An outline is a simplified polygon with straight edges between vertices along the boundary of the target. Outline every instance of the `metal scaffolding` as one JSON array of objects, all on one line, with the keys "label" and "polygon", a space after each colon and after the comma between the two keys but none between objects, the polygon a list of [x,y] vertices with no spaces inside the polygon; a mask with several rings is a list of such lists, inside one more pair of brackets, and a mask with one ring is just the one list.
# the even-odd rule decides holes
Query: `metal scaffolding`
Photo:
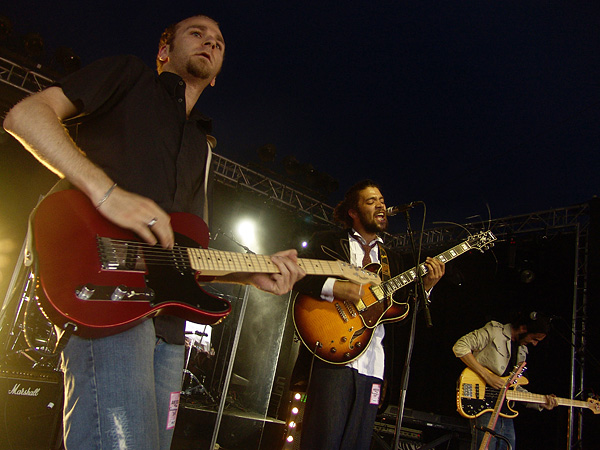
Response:
[{"label": "metal scaffolding", "polygon": [[252,192],[263,198],[267,198],[274,204],[288,210],[303,212],[324,223],[333,225],[333,208],[326,204],[284,184],[261,174],[256,171],[236,163],[220,155],[213,154],[213,165],[216,181],[227,186]]},{"label": "metal scaffolding", "polygon": [[4,83],[29,94],[39,91],[51,85],[55,81],[52,79],[39,73],[7,59],[0,57],[0,82]]}]

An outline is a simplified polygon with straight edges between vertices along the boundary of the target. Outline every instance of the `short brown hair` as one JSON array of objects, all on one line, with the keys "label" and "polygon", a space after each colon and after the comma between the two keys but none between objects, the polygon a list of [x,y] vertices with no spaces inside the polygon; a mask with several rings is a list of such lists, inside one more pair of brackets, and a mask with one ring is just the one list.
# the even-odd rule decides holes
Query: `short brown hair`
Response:
[{"label": "short brown hair", "polygon": [[[177,30],[179,26],[183,21],[188,19],[192,17],[203,17],[215,22],[215,24],[219,25],[216,20],[206,15],[198,14],[179,21],[168,26],[163,32],[159,40],[158,52],[163,46],[167,45],[173,50],[173,44]],[[156,61],[157,69],[160,74],[162,72],[162,68],[164,64],[164,61],[160,60],[157,53]]]}]

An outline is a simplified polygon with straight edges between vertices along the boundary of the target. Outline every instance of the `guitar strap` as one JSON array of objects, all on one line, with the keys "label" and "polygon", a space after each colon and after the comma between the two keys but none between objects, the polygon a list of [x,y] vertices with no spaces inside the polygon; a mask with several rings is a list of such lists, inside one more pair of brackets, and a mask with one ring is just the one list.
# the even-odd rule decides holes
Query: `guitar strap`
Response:
[{"label": "guitar strap", "polygon": [[[23,252],[23,266],[28,268],[37,274],[37,261],[35,251],[35,247],[33,239],[33,221],[38,207],[42,200],[53,193],[67,189],[71,189],[75,186],[65,179],[61,179],[52,186],[52,187],[44,196],[39,199],[38,203],[31,212],[28,219],[28,227],[25,240]],[[66,345],[70,337],[76,329],[75,325],[71,323],[66,323],[62,328],[53,324],[57,337],[57,341],[54,348],[49,355],[42,357],[37,364],[44,362],[45,359],[54,358],[58,357],[63,349]]]},{"label": "guitar strap", "polygon": [[56,192],[67,189],[72,189],[73,185],[65,179],[60,179],[44,196],[40,198],[37,204],[31,212],[28,219],[28,227],[23,251],[24,259],[23,264],[28,267],[32,265],[34,261],[35,251],[34,253],[33,232],[33,222],[38,206],[44,198]]},{"label": "guitar strap", "polygon": [[381,275],[382,281],[390,280],[391,276],[389,265],[389,262],[387,254],[383,246],[379,244],[378,243],[380,261],[381,269]]}]

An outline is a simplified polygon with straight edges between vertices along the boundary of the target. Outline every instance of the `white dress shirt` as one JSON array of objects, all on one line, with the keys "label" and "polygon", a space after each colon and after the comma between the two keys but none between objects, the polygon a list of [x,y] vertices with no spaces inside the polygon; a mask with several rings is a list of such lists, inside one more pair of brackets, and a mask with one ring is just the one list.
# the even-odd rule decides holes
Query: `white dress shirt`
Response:
[{"label": "white dress shirt", "polygon": [[[384,371],[385,357],[382,341],[385,335],[384,325],[380,324],[373,331],[371,342],[365,351],[356,359],[347,364],[347,366],[355,369],[361,374],[368,376],[372,376],[383,380]],[[372,241],[367,243],[358,233],[353,230],[355,234],[349,233],[350,259],[350,264],[361,267],[364,254],[365,253],[361,245],[358,241],[360,239],[362,243],[370,245],[376,242],[383,242],[381,238],[377,237]],[[333,301],[333,286],[336,280],[335,278],[329,278],[323,286],[321,294],[321,299],[331,302]],[[370,257],[372,262],[379,262],[379,250],[377,244],[371,248]]]}]

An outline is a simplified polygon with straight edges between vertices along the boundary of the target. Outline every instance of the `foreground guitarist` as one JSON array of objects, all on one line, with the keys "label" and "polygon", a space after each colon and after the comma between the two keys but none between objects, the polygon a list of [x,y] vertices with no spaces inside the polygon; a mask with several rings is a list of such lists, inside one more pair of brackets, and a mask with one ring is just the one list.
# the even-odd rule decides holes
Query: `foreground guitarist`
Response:
[{"label": "foreground guitarist", "polygon": [[[44,164],[84,193],[100,214],[115,224],[132,231],[149,244],[171,249],[174,245],[174,234],[168,213],[176,212],[193,213],[207,220],[211,187],[210,156],[214,139],[209,136],[211,121],[199,111],[197,102],[206,87],[213,86],[223,63],[225,45],[218,23],[205,16],[193,16],[167,28],[161,37],[156,60],[159,75],[134,56],[119,56],[100,60],[68,76],[59,83],[22,101],[9,112],[4,122],[4,127]],[[64,436],[67,450],[113,449],[166,450],[170,448],[179,398],[184,358],[184,321],[172,316],[160,316],[117,334],[96,339],[70,338],[62,354],[65,385]],[[277,295],[287,293],[304,272],[296,263],[296,251],[290,250],[271,257],[280,274],[230,274],[225,281],[247,283]]]},{"label": "foreground guitarist", "polygon": [[[504,324],[494,321],[489,322],[482,328],[473,331],[460,338],[453,347],[454,354],[483,379],[487,385],[495,389],[501,389],[506,381],[501,378],[507,376],[514,366],[526,360],[529,345],[535,346],[547,336],[549,329],[550,321],[548,317],[538,312],[531,312],[527,314],[518,313],[512,323]],[[487,412],[471,420],[472,432],[471,450],[478,450],[485,433],[479,427],[487,427],[491,413]],[[499,416],[494,431],[508,440],[514,450],[516,440],[513,419]],[[558,404],[555,395],[546,395],[546,402],[542,405],[534,404],[528,406],[540,409],[552,409]],[[501,439],[494,438],[490,442],[489,449],[507,449],[506,443]]]},{"label": "foreground guitarist", "polygon": [[[384,369],[384,352],[382,341],[385,333],[383,325],[377,325],[369,347],[361,356],[346,365],[334,365],[315,358],[302,346],[293,374],[293,383],[308,382],[306,407],[302,427],[300,449],[307,450],[369,449],[372,433],[382,389]],[[344,231],[329,231],[317,233],[310,241],[306,251],[308,257],[345,260],[360,268],[370,262],[379,262],[383,251],[382,240],[377,234],[387,229],[386,205],[379,188],[373,181],[365,180],[354,185],[346,194],[343,201],[335,208],[334,217],[349,228]],[[320,276],[307,276],[294,286],[298,291],[323,301],[346,300],[357,304],[361,297],[362,287],[353,283]],[[426,262],[429,272],[424,278],[424,287],[428,293],[444,274],[445,266],[440,261],[428,258]],[[402,272],[403,266],[400,256],[386,249],[391,277]]]}]

